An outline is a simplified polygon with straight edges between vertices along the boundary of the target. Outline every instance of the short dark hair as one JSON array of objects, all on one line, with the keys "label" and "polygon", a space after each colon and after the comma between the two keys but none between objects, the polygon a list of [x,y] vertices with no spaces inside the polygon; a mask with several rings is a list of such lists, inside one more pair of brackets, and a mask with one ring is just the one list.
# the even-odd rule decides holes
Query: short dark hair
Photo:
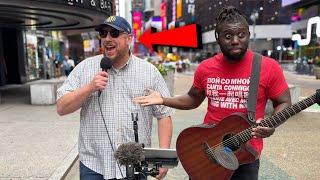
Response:
[{"label": "short dark hair", "polygon": [[248,23],[244,14],[242,13],[236,8],[232,6],[228,6],[223,8],[222,9],[219,13],[216,19],[216,31],[219,31],[220,27],[223,23],[228,23],[243,22],[247,24],[248,26]]}]

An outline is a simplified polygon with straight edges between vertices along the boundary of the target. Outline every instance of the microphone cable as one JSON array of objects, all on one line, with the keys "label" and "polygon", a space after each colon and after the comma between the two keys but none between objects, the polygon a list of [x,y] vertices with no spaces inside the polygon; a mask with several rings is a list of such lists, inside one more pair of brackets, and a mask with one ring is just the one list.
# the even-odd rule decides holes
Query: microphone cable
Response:
[{"label": "microphone cable", "polygon": [[[108,131],[104,116],[103,116],[100,100],[100,96],[98,96],[98,100],[99,108],[101,115],[104,125],[104,126],[106,130],[109,142],[112,149],[112,152],[115,153],[115,148],[113,146],[110,136],[109,131]],[[120,166],[117,160],[116,159],[116,163],[118,167],[121,174],[122,178],[124,178],[124,176]]]}]

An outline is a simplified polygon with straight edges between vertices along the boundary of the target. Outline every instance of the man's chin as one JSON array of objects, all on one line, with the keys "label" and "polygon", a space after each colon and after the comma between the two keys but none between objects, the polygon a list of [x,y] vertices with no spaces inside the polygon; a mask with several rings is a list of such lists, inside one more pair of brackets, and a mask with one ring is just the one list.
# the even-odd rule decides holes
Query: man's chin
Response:
[{"label": "man's chin", "polygon": [[114,60],[116,56],[114,55],[107,54],[105,55],[108,59],[113,60]]},{"label": "man's chin", "polygon": [[228,59],[235,61],[241,60],[244,56],[245,54],[245,52],[239,52],[241,53],[237,53],[231,54],[229,53],[225,55]]}]

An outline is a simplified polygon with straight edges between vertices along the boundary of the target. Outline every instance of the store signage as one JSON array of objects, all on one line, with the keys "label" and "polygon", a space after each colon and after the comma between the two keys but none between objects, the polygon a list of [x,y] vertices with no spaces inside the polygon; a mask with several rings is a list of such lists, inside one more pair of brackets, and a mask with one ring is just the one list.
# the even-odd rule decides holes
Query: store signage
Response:
[{"label": "store signage", "polygon": [[176,18],[178,19],[182,17],[182,0],[177,0],[176,9],[177,13],[176,11]]},{"label": "store signage", "polygon": [[132,11],[143,11],[144,9],[144,0],[133,0],[131,1],[132,7]]},{"label": "store signage", "polygon": [[187,12],[190,14],[194,15],[195,11],[195,0],[186,0],[187,8]]},{"label": "store signage", "polygon": [[183,8],[183,17],[184,21],[188,23],[193,22],[194,22],[195,10],[195,0],[184,0],[183,2],[183,4],[184,2],[183,7],[187,7],[185,8]]},{"label": "store signage", "polygon": [[38,1],[54,3],[59,4],[64,4],[70,6],[76,6],[89,9],[97,9],[101,11],[108,11],[110,14],[112,11],[113,6],[112,4],[113,0],[40,0]]},{"label": "store signage", "polygon": [[138,40],[142,32],[141,33],[142,23],[143,13],[140,11],[136,11],[132,13],[133,27],[133,34],[135,38],[136,42]]},{"label": "store signage", "polygon": [[282,3],[282,7],[287,6],[298,2],[301,0],[282,0],[281,5]]},{"label": "store signage", "polygon": [[105,0],[64,0],[67,1],[67,4],[72,6],[74,5],[78,5],[82,6],[85,5],[93,7],[98,7],[103,10],[107,9],[111,9],[112,5],[111,1]]},{"label": "store signage", "polygon": [[167,2],[162,2],[160,5],[160,15],[162,23],[162,30],[165,30],[167,27]]},{"label": "store signage", "polygon": [[201,48],[202,43],[201,32],[201,27],[196,24],[191,24],[185,26],[159,32],[154,32],[153,29],[149,29],[142,34],[139,40],[140,42],[141,43],[151,50],[154,50],[153,45],[167,46],[176,47],[200,48]]},{"label": "store signage", "polygon": [[292,40],[297,42],[299,46],[304,46],[309,44],[311,40],[312,29],[312,25],[315,24],[316,26],[316,33],[317,37],[320,37],[320,16],[315,16],[317,17],[310,18],[308,21],[307,25],[307,29],[306,38],[304,39],[302,39],[300,34],[295,34],[292,36]]}]

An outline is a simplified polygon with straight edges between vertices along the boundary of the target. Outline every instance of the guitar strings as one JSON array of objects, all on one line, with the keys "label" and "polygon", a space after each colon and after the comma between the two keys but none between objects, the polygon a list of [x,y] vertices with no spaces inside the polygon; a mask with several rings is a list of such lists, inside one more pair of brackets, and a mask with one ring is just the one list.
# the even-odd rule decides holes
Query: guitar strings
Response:
[{"label": "guitar strings", "polygon": [[[282,122],[280,116],[281,116],[285,119],[287,119],[299,112],[315,103],[316,93],[308,98],[282,110],[274,115],[263,120],[258,124],[257,124],[238,133],[238,134],[231,137],[211,147],[209,147],[210,151],[218,147],[225,146],[229,147],[232,146],[237,146],[241,144],[236,136],[238,136],[242,141],[242,137],[248,135],[249,139],[245,141],[245,142],[251,139],[252,138],[251,134],[252,130],[252,128],[256,127],[259,125],[263,127],[274,127],[278,125],[278,123],[276,119],[280,118],[280,123]],[[290,116],[288,117],[285,116],[284,112],[285,112]],[[275,125],[270,121],[273,120],[275,124]],[[236,144],[233,142],[235,141],[239,142]],[[304,105],[303,109],[300,105]],[[268,124],[269,121],[271,125]],[[290,112],[292,113],[294,114],[290,114]]]}]

